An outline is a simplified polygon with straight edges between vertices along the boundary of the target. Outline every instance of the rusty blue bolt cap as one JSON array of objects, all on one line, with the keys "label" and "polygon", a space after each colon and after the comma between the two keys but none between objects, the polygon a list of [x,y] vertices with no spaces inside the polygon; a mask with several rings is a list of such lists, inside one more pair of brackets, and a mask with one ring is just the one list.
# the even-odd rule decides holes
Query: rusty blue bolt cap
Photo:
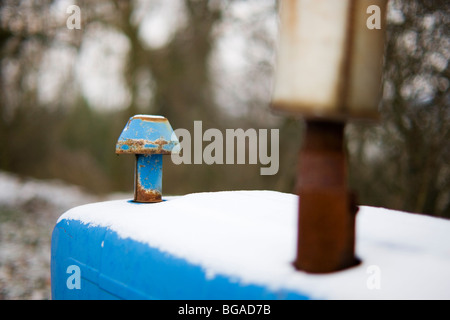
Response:
[{"label": "rusty blue bolt cap", "polygon": [[162,201],[162,171],[163,163],[162,158],[164,154],[178,153],[180,149],[180,145],[178,140],[167,119],[161,116],[143,115],[135,115],[129,119],[118,140],[116,146],[116,154],[135,154],[136,156],[134,199],[135,202],[141,202],[150,203]]},{"label": "rusty blue bolt cap", "polygon": [[164,116],[146,115],[136,115],[130,118],[118,139],[115,152],[118,154],[167,154],[178,153],[179,149],[179,142],[168,120]]}]

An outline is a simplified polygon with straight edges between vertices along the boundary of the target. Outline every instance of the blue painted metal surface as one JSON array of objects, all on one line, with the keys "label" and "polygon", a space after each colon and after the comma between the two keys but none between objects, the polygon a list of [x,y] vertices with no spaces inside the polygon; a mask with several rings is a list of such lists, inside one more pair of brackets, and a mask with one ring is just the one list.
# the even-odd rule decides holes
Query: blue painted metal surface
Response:
[{"label": "blue painted metal surface", "polygon": [[[51,268],[52,299],[60,300],[65,299],[157,299],[176,300],[203,299],[207,300],[222,299],[268,299],[309,299],[305,295],[286,290],[273,291],[263,286],[255,285],[243,285],[225,275],[218,275],[212,278],[207,276],[203,269],[184,260],[170,255],[148,245],[129,238],[123,239],[115,232],[105,227],[87,225],[79,221],[63,219],[55,226],[52,237]],[[75,275],[70,272],[72,266],[79,268],[78,279],[70,279]],[[79,288],[70,286],[71,280],[79,282]]]},{"label": "blue painted metal surface", "polygon": [[130,118],[118,139],[116,146],[116,154],[122,154],[126,153],[131,154],[170,154],[174,152],[174,149],[179,143],[168,120],[165,118],[160,116],[144,115],[136,115]]},{"label": "blue painted metal surface", "polygon": [[143,155],[136,155],[136,172],[137,170],[136,179],[137,179],[136,184],[145,190],[150,190],[160,197],[161,197],[162,193],[162,174],[163,160],[161,154],[154,154],[152,155],[147,154]]},{"label": "blue painted metal surface", "polygon": [[161,116],[141,115],[136,115],[130,118],[118,139],[116,146],[116,154],[136,154],[135,185],[134,200],[138,202],[158,202],[162,200],[162,154],[169,154],[177,152],[179,144],[178,140],[170,124],[167,119]]}]

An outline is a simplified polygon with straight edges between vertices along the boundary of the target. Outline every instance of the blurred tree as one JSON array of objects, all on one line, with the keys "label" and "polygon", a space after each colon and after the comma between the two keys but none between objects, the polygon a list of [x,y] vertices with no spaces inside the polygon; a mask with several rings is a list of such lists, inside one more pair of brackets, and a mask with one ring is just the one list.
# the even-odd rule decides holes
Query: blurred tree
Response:
[{"label": "blurred tree", "polygon": [[384,83],[384,98],[381,107],[381,124],[376,126],[353,125],[348,129],[351,166],[351,180],[354,187],[360,191],[361,201],[366,204],[385,206],[413,212],[421,212],[433,215],[450,217],[450,121],[449,68],[448,61],[450,57],[450,5],[448,1],[409,1],[391,0],[388,21]]},{"label": "blurred tree", "polygon": [[[202,120],[204,130],[211,128],[265,127],[263,123],[249,119],[228,116],[218,107],[214,90],[216,83],[211,68],[211,54],[214,49],[223,15],[235,1],[228,2],[187,0],[175,2],[177,6],[171,14],[180,14],[183,21],[177,21],[168,39],[155,46],[145,40],[145,32],[151,31],[144,24],[146,15],[164,6],[162,1],[129,1],[115,0],[81,1],[76,2],[81,9],[81,30],[66,28],[67,15],[63,2],[57,1],[38,2],[3,2],[0,8],[2,19],[2,83],[1,120],[0,138],[2,143],[1,168],[42,178],[55,177],[87,187],[96,193],[133,188],[133,158],[114,156],[114,143],[129,117],[137,113],[162,114],[169,118],[173,127],[192,129],[194,120]],[[258,176],[259,166],[242,165],[234,166],[204,166],[198,165],[176,166],[166,160],[169,170],[165,170],[165,186],[169,192],[180,193],[199,191],[246,188],[270,188],[278,178]],[[96,86],[85,73],[79,73],[77,64],[90,55],[97,55],[89,71],[103,70],[107,77],[108,69],[116,62],[110,59],[110,53],[120,46],[124,47],[125,58],[123,72],[124,86],[130,98],[125,100],[125,108],[118,111],[97,111],[95,103],[85,96],[86,83]],[[68,69],[66,77],[56,79],[42,74],[52,69]],[[40,94],[48,83],[53,85],[53,99],[44,100]],[[143,86],[150,87],[151,99],[141,99]],[[63,64],[59,51],[68,53],[72,62]],[[244,92],[243,106],[253,103],[258,97],[251,98]],[[250,77],[241,71],[239,81],[249,81]],[[34,157],[24,157],[23,150],[31,151]],[[88,48],[99,43],[96,53]],[[117,46],[104,43],[118,40]],[[264,42],[271,37],[259,36]],[[277,183],[278,188],[283,189],[283,183]]]},{"label": "blurred tree", "polygon": [[[0,67],[0,86],[1,90],[0,101],[0,162],[2,169],[17,171],[25,171],[32,166],[39,165],[47,146],[37,143],[35,131],[39,132],[39,120],[45,118],[44,114],[37,112],[36,70],[45,48],[52,37],[52,33],[47,30],[48,25],[45,18],[48,14],[47,9],[51,1],[43,1],[43,5],[37,5],[32,2],[19,4],[12,1],[5,1],[1,3],[0,20],[0,52],[1,56]],[[34,154],[33,159],[24,159],[26,154]],[[35,152],[40,148],[40,152]]]}]

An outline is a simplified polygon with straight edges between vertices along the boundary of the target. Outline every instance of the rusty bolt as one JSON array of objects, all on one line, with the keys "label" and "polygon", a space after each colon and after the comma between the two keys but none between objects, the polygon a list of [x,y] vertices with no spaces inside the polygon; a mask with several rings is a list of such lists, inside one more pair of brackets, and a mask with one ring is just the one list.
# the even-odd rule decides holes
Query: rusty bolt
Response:
[{"label": "rusty bolt", "polygon": [[139,202],[145,202],[149,203],[162,201],[162,169],[163,163],[162,155],[167,155],[177,152],[179,144],[170,124],[166,118],[161,116],[145,115],[135,115],[129,119],[118,140],[116,146],[116,154],[136,154],[136,159],[135,176],[134,201]]}]

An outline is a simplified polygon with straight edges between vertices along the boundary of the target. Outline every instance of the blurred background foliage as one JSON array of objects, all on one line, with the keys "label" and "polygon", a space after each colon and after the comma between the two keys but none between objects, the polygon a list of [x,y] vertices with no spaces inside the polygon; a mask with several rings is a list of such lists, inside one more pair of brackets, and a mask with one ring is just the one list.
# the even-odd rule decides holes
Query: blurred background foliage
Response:
[{"label": "blurred background foliage", "polygon": [[[173,0],[143,0],[13,1],[3,0],[0,5],[0,170],[41,179],[58,179],[81,186],[93,193],[100,194],[122,191],[132,192],[134,157],[114,155],[115,143],[129,117],[139,113],[165,115],[174,129],[185,128],[193,133],[193,120],[202,120],[204,129],[253,128],[280,128],[280,170],[275,176],[260,176],[259,165],[175,165],[165,156],[164,194],[181,194],[202,191],[261,189],[295,192],[296,164],[304,126],[301,120],[273,114],[270,108],[277,31],[276,0],[233,1]],[[380,121],[375,123],[350,122],[347,128],[350,185],[358,192],[360,204],[385,207],[450,218],[450,151],[449,64],[450,50],[449,1],[389,0],[383,101],[380,105]],[[72,13],[65,10],[74,3],[81,9],[81,29],[67,29],[66,22]]]}]

